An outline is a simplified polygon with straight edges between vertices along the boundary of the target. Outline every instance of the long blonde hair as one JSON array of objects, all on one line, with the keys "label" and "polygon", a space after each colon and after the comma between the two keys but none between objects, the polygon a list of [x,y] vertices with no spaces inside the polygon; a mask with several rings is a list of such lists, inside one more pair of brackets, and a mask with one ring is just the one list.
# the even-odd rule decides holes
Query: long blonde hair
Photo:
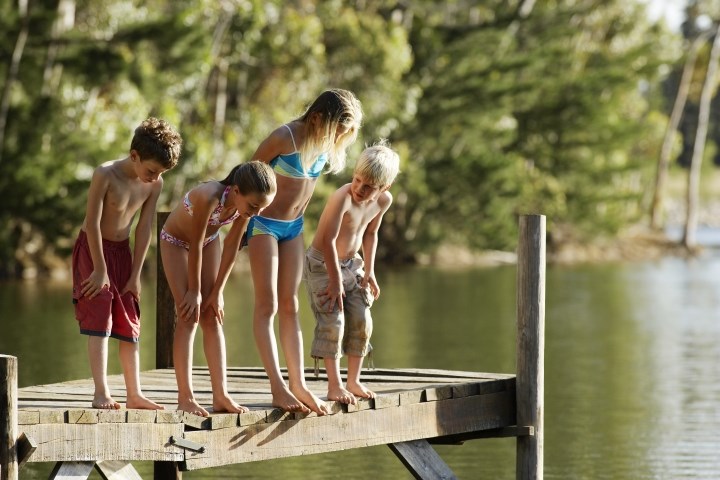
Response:
[{"label": "long blonde hair", "polygon": [[[303,163],[306,169],[310,167],[317,155],[324,153],[328,156],[327,168],[330,173],[337,173],[345,167],[346,159],[346,150],[356,139],[361,126],[363,113],[361,103],[351,91],[340,89],[329,89],[320,94],[299,119],[306,126],[307,132],[305,140],[299,149]],[[343,134],[335,142],[335,134],[339,125],[347,128],[347,132]],[[319,120],[316,122],[309,121],[315,114]]]}]

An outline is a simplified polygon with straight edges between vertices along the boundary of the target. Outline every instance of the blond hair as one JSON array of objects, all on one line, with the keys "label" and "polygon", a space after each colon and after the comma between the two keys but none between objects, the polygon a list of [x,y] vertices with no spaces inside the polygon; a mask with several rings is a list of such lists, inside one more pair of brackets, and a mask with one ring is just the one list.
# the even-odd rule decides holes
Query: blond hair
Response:
[{"label": "blond hair", "polygon": [[392,184],[399,172],[399,156],[395,151],[390,148],[389,142],[385,139],[381,139],[375,144],[364,149],[357,161],[355,166],[354,173],[360,176],[366,181],[380,187],[386,187]]},{"label": "blond hair", "polygon": [[[308,128],[305,140],[300,148],[301,157],[306,170],[312,164],[316,156],[323,153],[327,154],[327,168],[330,173],[337,173],[345,167],[346,161],[346,150],[356,139],[361,126],[363,113],[361,103],[351,91],[340,89],[330,89],[325,91],[310,105],[306,111],[298,120],[304,123]],[[336,131],[339,126],[345,127],[347,131],[336,139]],[[311,122],[310,117],[316,115],[320,119],[316,122]]]}]

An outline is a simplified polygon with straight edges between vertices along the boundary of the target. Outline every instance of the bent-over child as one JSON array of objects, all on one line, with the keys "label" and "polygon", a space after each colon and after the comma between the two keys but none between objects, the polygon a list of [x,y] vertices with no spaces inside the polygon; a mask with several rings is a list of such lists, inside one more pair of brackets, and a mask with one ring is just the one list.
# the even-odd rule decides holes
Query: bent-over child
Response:
[{"label": "bent-over child", "polygon": [[[85,217],[73,250],[72,261],[73,283],[73,300],[76,318],[82,334],[88,335],[88,355],[95,388],[92,407],[102,409],[118,409],[121,405],[112,398],[107,382],[108,337],[119,339],[119,357],[125,380],[127,408],[158,409],[164,408],[145,397],[141,390],[139,378],[140,292],[141,288],[140,275],[150,242],[157,201],[163,185],[161,174],[175,166],[180,156],[182,141],[181,137],[167,122],[151,117],[141,123],[135,130],[127,157],[104,163],[94,170],[89,189]],[[129,239],[134,217],[139,209],[140,213],[136,226],[132,253]]]},{"label": "bent-over child", "polygon": [[[380,289],[375,276],[375,258],[378,241],[378,231],[383,217],[392,203],[392,196],[388,190],[399,172],[399,156],[384,141],[363,150],[356,164],[351,183],[343,185],[330,196],[322,213],[313,242],[306,252],[304,276],[312,310],[317,320],[311,354],[317,360],[323,358],[328,378],[328,399],[347,404],[356,404],[357,397],[374,398],[376,394],[359,382],[364,357],[372,350],[369,342],[373,327],[370,311],[373,301],[379,297]],[[339,368],[339,359],[344,353],[348,358],[347,384],[343,388]],[[358,253],[362,249],[362,258]]]},{"label": "bent-over child", "polygon": [[[208,416],[208,411],[195,400],[192,383],[193,344],[198,322],[203,332],[203,344],[211,381],[214,412],[245,413],[248,409],[237,404],[228,394],[226,375],[226,352],[223,324],[225,318],[223,292],[249,221],[273,201],[277,189],[275,175],[267,164],[257,161],[236,165],[224,180],[204,182],[187,192],[182,201],[169,215],[162,228],[160,247],[164,271],[174,299],[179,320],[174,331],[173,357],[178,387],[178,409],[201,416]],[[232,224],[222,246],[218,238],[221,226]]]},{"label": "bent-over child", "polygon": [[[252,218],[247,234],[249,255],[255,295],[253,326],[257,348],[270,382],[272,395],[272,405],[286,411],[308,413],[312,410],[321,416],[330,412],[328,406],[309,390],[304,377],[303,343],[298,314],[299,305],[298,292],[302,276],[305,246],[303,236],[304,212],[312,196],[319,176],[325,171],[333,173],[341,171],[345,166],[346,149],[357,137],[362,118],[361,104],[352,92],[340,89],[331,89],[322,92],[300,117],[275,129],[258,147],[252,158],[269,164],[277,174],[278,192],[275,199],[262,215]],[[279,338],[287,366],[288,385],[280,372],[277,344],[273,324],[276,313],[279,319]]]}]

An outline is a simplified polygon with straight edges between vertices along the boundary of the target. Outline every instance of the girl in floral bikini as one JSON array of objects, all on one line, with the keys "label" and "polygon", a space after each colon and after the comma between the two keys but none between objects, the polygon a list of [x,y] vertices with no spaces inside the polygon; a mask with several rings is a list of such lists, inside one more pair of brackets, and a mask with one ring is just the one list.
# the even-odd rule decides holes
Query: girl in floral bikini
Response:
[{"label": "girl in floral bikini", "polygon": [[[224,180],[204,182],[186,193],[182,202],[169,215],[161,232],[160,250],[165,274],[174,299],[179,321],[176,325],[173,348],[173,357],[178,387],[178,410],[208,417],[208,411],[199,404],[193,396],[192,377],[193,342],[198,322],[203,331],[205,353],[211,380],[214,412],[242,413],[249,410],[231,399],[227,391],[225,342],[223,330],[224,311],[223,291],[241,244],[241,240],[250,219],[273,201],[277,190],[275,174],[267,164],[255,160],[235,167]],[[218,239],[220,227],[232,223],[222,248]]]}]

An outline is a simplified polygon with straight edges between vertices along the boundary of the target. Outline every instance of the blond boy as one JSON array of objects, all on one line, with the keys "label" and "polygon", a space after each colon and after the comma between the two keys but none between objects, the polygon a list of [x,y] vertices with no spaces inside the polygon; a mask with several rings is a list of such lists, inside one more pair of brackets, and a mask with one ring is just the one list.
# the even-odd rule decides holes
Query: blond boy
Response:
[{"label": "blond boy", "polygon": [[[118,409],[121,405],[112,398],[107,382],[108,337],[120,339],[119,354],[126,386],[126,408],[159,409],[164,408],[144,397],[139,383],[140,281],[141,270],[150,242],[157,201],[163,185],[161,174],[175,166],[180,156],[182,138],[166,121],[149,118],[136,127],[128,155],[124,158],[104,163],[95,169],[88,192],[86,214],[73,251],[73,302],[81,333],[88,336],[89,361],[95,388],[92,407],[102,409]],[[141,211],[135,228],[134,247],[131,253],[129,239],[134,216]]]},{"label": "blond boy", "polygon": [[[357,397],[374,398],[375,394],[359,381],[364,358],[371,349],[369,341],[372,331],[371,304],[380,294],[374,268],[379,229],[383,217],[392,203],[392,196],[388,190],[399,172],[399,156],[382,140],[379,144],[366,148],[356,163],[351,183],[342,186],[331,195],[322,213],[312,245],[307,249],[304,275],[312,309],[317,321],[311,354],[316,359],[323,358],[328,378],[328,399],[355,405]],[[339,359],[344,353],[348,358],[347,384],[343,387],[339,370]],[[362,258],[358,253],[362,249]]]}]

